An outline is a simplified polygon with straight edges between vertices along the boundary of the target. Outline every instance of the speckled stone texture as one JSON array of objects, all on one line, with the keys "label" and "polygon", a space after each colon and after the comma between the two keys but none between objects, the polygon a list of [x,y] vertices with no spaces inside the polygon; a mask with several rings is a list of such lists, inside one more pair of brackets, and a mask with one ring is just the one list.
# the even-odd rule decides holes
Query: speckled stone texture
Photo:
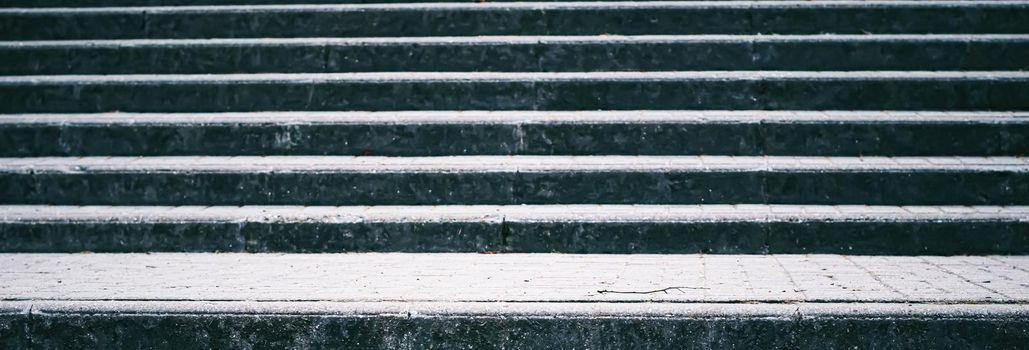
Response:
[{"label": "speckled stone texture", "polygon": [[298,111],[431,110],[626,110],[650,109],[665,110],[688,109],[857,110],[1029,110],[1029,73],[1021,72],[716,72],[492,73],[437,73],[433,72],[215,75],[141,75],[0,77],[0,113],[147,112],[208,112],[294,110]]},{"label": "speckled stone texture", "polygon": [[932,33],[944,31],[954,33],[1026,33],[1029,27],[1024,20],[1029,8],[1025,3],[1015,1],[934,3],[917,1],[849,2],[813,1],[787,3],[732,2],[552,3],[461,4],[446,6],[435,4],[396,5],[301,5],[170,8],[56,9],[0,10],[0,39],[12,40],[243,37],[371,37],[418,36],[657,34],[751,34],[764,33],[795,34]]},{"label": "speckled stone texture", "polygon": [[0,43],[0,75],[82,74],[172,74],[417,71],[507,71],[511,72],[586,71],[779,70],[841,71],[846,70],[1023,70],[1029,68],[1029,35],[934,35],[704,36],[604,36],[558,37],[550,36],[411,38],[352,38],[169,40],[134,40],[23,42]]},{"label": "speckled stone texture", "polygon": [[1029,112],[1029,1],[863,1],[427,2],[366,4],[367,0],[328,0],[306,5],[280,0],[0,0],[0,348],[50,348],[659,349],[1024,348],[1029,340]]},{"label": "speckled stone texture", "polygon": [[0,252],[144,252],[148,251],[223,252],[315,252],[394,251],[418,252],[552,252],[577,253],[711,253],[720,254],[835,253],[881,255],[1029,254],[1029,207],[923,207],[707,205],[697,206],[522,205],[518,206],[351,207],[136,207],[0,206]]},{"label": "speckled stone texture", "polygon": [[883,205],[1029,205],[1029,161],[1016,157],[980,158],[941,157],[937,158],[717,157],[645,157],[595,156],[591,157],[469,156],[430,158],[349,157],[263,157],[39,158],[10,159],[0,165],[0,204],[129,205],[425,205],[470,204],[854,204]]},{"label": "speckled stone texture", "polygon": [[301,155],[428,156],[459,155],[580,155],[627,154],[652,155],[705,154],[750,156],[759,155],[856,156],[997,156],[1029,154],[1029,113],[979,112],[950,113],[869,111],[865,112],[681,111],[648,111],[560,112],[526,111],[492,112],[426,112],[292,112],[169,114],[145,113],[8,115],[0,119],[0,157],[58,156]]},{"label": "speckled stone texture", "polygon": [[[1029,326],[1024,315],[965,319],[959,318],[855,316],[845,317],[793,318],[743,317],[731,314],[720,317],[630,317],[584,318],[461,316],[439,317],[295,315],[269,316],[238,315],[145,315],[94,314],[62,315],[49,314],[25,316],[0,315],[0,343],[13,348],[58,347],[190,349],[225,348],[307,348],[334,347],[380,349],[524,348],[585,347],[596,349],[650,348],[659,349],[797,348],[802,349],[886,348],[899,349],[996,347],[1001,348],[1019,348],[1028,341],[1025,330]],[[4,332],[5,327],[15,331]]]},{"label": "speckled stone texture", "polygon": [[0,344],[17,347],[309,347],[333,346],[379,348],[528,347],[553,346],[611,348],[638,347],[667,348],[733,348],[754,346],[809,348],[1019,347],[1027,340],[1026,261],[1023,257],[856,257],[820,255],[715,256],[705,255],[463,255],[441,254],[253,255],[228,254],[38,255],[0,255],[7,267],[0,288]]}]

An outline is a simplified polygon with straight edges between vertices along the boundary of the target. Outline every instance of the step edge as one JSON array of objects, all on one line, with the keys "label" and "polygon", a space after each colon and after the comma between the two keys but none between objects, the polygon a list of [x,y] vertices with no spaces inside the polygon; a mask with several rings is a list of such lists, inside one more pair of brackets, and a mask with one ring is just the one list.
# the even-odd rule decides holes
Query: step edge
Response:
[{"label": "step edge", "polygon": [[590,82],[730,81],[859,81],[878,80],[901,81],[1029,81],[1029,71],[659,71],[649,72],[360,72],[338,73],[263,73],[241,74],[128,74],[106,75],[46,75],[0,76],[0,86],[81,85],[162,85],[195,84],[298,84],[343,83],[363,84],[374,83],[464,83],[468,82],[505,83]]},{"label": "step edge", "polygon": [[608,44],[718,44],[813,43],[985,43],[998,42],[1019,44],[1029,42],[1029,34],[823,34],[801,35],[770,34],[750,35],[720,35],[705,34],[701,35],[584,35],[580,36],[558,35],[526,35],[522,36],[500,35],[470,36],[401,37],[279,38],[141,39],[36,40],[16,41],[0,41],[0,49],[10,50],[23,49],[88,49],[133,48],[252,47],[305,46],[319,47],[326,46],[377,46],[400,45],[497,45],[585,45]]},{"label": "step edge", "polygon": [[161,300],[141,301],[32,300],[28,301],[0,301],[0,314],[49,315],[103,314],[158,315],[293,315],[417,317],[459,317],[474,316],[519,317],[548,317],[555,316],[592,318],[596,317],[715,318],[732,317],[759,318],[876,318],[1007,319],[1023,319],[1029,316],[1029,303],[893,303],[871,302],[823,303],[700,303],[632,302],[367,302],[296,301],[290,302],[242,301],[165,301]]},{"label": "step edge", "polygon": [[994,171],[1024,173],[1029,172],[1029,157],[856,157],[776,156],[634,156],[614,155],[592,156],[569,156],[501,155],[497,156],[444,156],[410,157],[356,156],[168,156],[134,157],[121,156],[0,158],[0,174],[153,174],[160,173],[183,174],[217,173],[226,174],[280,174],[293,173],[316,174],[339,173],[463,173],[488,174],[591,172],[868,172],[987,172]]},{"label": "step edge", "polygon": [[596,111],[525,111],[456,111],[310,112],[283,111],[206,113],[138,113],[116,112],[112,113],[22,114],[0,114],[0,126],[146,126],[235,125],[239,124],[280,126],[285,125],[472,125],[577,124],[638,124],[659,123],[682,124],[743,124],[760,123],[793,124],[846,123],[905,124],[944,123],[975,124],[1029,124],[1029,112],[1013,111],[990,112],[986,111],[957,112],[921,111],[768,111],[756,110],[694,111],[682,110]]},{"label": "step edge", "polygon": [[145,224],[152,223],[193,224],[252,223],[281,224],[301,223],[348,224],[401,223],[479,223],[490,224],[513,223],[670,223],[800,223],[823,222],[884,223],[959,223],[994,222],[1029,223],[1029,206],[875,206],[853,205],[745,205],[454,205],[430,206],[135,206],[0,205],[0,224]]},{"label": "step edge", "polygon": [[397,11],[426,10],[472,11],[507,10],[604,10],[649,9],[661,10],[676,9],[735,9],[820,8],[828,9],[851,8],[1000,8],[1012,7],[1021,8],[1029,7],[1029,1],[1014,0],[982,2],[962,0],[928,1],[899,0],[895,1],[839,1],[835,0],[821,1],[620,1],[598,2],[520,2],[498,3],[489,2],[479,3],[397,3],[367,4],[300,4],[278,5],[216,5],[100,7],[0,8],[0,15],[107,14],[182,14],[207,13],[332,12]]}]

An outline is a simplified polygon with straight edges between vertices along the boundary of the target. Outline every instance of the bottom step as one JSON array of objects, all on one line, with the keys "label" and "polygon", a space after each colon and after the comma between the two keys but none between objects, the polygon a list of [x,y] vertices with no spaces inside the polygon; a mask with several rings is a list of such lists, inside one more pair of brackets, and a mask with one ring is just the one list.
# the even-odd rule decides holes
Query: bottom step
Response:
[{"label": "bottom step", "polygon": [[1018,348],[1029,342],[1029,257],[881,257],[826,255],[584,255],[544,254],[364,254],[282,255],[256,254],[0,254],[0,346],[7,348],[91,347],[102,348],[346,347],[351,348],[684,348],[786,347],[793,348]]}]

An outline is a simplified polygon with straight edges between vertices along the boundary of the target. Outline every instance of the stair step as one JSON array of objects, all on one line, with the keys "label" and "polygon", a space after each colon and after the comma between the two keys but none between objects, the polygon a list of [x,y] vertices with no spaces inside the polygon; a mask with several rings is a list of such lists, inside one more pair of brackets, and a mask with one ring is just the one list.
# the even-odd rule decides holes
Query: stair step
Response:
[{"label": "stair step", "polygon": [[249,156],[243,157],[94,157],[72,158],[0,158],[0,204],[128,205],[412,205],[445,204],[859,204],[878,205],[1029,205],[1029,159],[1017,157],[862,157],[597,156],[458,156],[450,157]]},{"label": "stair step", "polygon": [[[5,0],[0,4],[0,8],[37,8],[60,7],[128,7],[151,6],[185,6],[208,5],[274,5],[283,3],[312,5],[325,4],[373,4],[396,3],[436,3],[440,2],[457,3],[486,3],[481,0],[450,0],[446,1],[432,0],[307,0],[295,1],[273,0]],[[536,0],[532,2],[568,2],[565,0]],[[523,2],[515,0],[491,0],[490,3],[501,2]],[[587,2],[591,1],[602,2],[615,1],[613,0],[579,0],[575,2]],[[754,1],[752,0],[698,0],[702,1]],[[652,1],[682,1],[680,0],[648,0]],[[763,0],[767,1],[796,1],[794,0]]]},{"label": "stair step", "polygon": [[496,155],[520,154],[527,155],[685,155],[689,154],[843,156],[1019,156],[1029,154],[1029,113],[1018,112],[792,111],[586,111],[564,112],[518,111],[405,111],[397,112],[290,112],[141,114],[137,113],[0,115],[0,157],[54,156],[283,155],[368,155],[391,156]]},{"label": "stair step", "polygon": [[63,113],[119,111],[140,112],[211,112],[289,110],[301,111],[330,110],[620,110],[653,109],[900,110],[1029,110],[1029,73],[1017,71],[906,72],[712,71],[683,72],[500,73],[496,72],[450,73],[420,72],[358,73],[182,75],[104,75],[0,76],[0,113]]},{"label": "stair step", "polygon": [[252,206],[230,207],[39,206],[11,205],[0,208],[0,252],[148,252],[152,251],[235,252],[296,252],[313,253],[367,251],[447,252],[665,253],[670,254],[695,253],[733,254],[834,253],[878,255],[1029,254],[1029,207],[885,206],[748,205],[668,205],[362,206],[348,207]]},{"label": "stair step", "polygon": [[677,348],[686,343],[711,346],[754,345],[763,347],[1019,347],[1028,341],[1029,261],[1026,257],[873,257],[826,255],[715,256],[707,255],[425,254],[337,254],[315,255],[211,254],[1,254],[0,323],[5,324],[8,343],[20,348],[74,344],[90,347],[159,347],[170,343],[180,347],[290,347],[298,344],[321,347],[401,348],[430,343],[445,347],[527,348],[602,344],[599,348]]},{"label": "stair step", "polygon": [[597,36],[555,37],[551,36],[387,38],[216,39],[41,41],[0,42],[0,75],[87,74],[285,73],[407,71],[666,71],[689,70],[801,70],[824,71],[871,70],[1023,70],[1029,67],[1029,35],[843,35],[783,36],[751,35]]},{"label": "stair step", "polygon": [[735,1],[721,2],[659,2],[606,2],[470,3],[202,6],[8,9],[0,9],[0,40],[126,39],[131,38],[395,37],[418,36],[661,34],[805,34],[834,33],[850,34],[923,33],[1029,33],[1029,1],[830,1],[768,2]]}]

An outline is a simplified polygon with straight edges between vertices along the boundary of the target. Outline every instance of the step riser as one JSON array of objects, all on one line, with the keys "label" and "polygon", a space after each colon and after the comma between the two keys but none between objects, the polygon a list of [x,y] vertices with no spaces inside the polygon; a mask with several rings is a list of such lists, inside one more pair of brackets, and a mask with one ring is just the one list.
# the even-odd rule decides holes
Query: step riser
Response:
[{"label": "step riser", "polygon": [[0,204],[114,205],[383,205],[490,204],[855,204],[882,205],[1006,205],[1029,204],[1029,173],[998,171],[957,172],[937,171],[895,172],[862,172],[825,170],[817,172],[774,172],[752,171],[718,172],[594,172],[510,173],[296,173],[176,174],[172,173],[0,174]]},{"label": "step riser", "polygon": [[353,316],[339,315],[282,315],[128,314],[83,312],[79,314],[0,314],[0,329],[8,329],[0,335],[13,348],[40,348],[61,347],[68,344],[92,348],[166,348],[171,343],[177,348],[245,348],[321,347],[387,349],[412,348],[431,343],[442,348],[571,348],[623,349],[628,348],[681,349],[684,343],[714,349],[745,347],[764,348],[979,348],[985,347],[1018,348],[1029,342],[1025,330],[1029,325],[1024,316],[949,318],[904,315],[882,316],[877,314],[827,317],[769,317],[728,315],[722,316],[623,317],[475,316],[414,316],[392,315]]},{"label": "step riser", "polygon": [[304,125],[246,124],[212,125],[75,125],[69,126],[0,124],[0,157],[66,156],[273,155],[368,155],[391,156],[494,155],[676,155],[707,154],[751,156],[758,155],[852,156],[1016,156],[1029,154],[1029,123],[890,123],[829,122],[822,124],[731,123],[679,124],[520,124]]},{"label": "step riser", "polygon": [[872,221],[866,222],[810,221],[812,222],[630,223],[552,222],[548,223],[503,222],[425,223],[155,223],[0,223],[0,252],[252,252],[321,253],[344,252],[456,252],[560,253],[677,254],[824,254],[905,255],[1029,254],[1029,222],[958,221],[954,222],[915,221],[907,222]]},{"label": "step riser", "polygon": [[646,8],[600,6],[573,8],[528,8],[524,6],[486,9],[474,5],[451,9],[429,6],[422,8],[340,8],[264,10],[257,8],[218,11],[208,8],[201,12],[135,8],[111,11],[71,11],[0,12],[0,40],[102,39],[150,38],[379,37],[410,36],[541,35],[735,34],[902,33],[1029,33],[1029,4],[986,4],[959,6],[789,6],[753,8],[742,4],[737,6],[653,6]]},{"label": "step riser", "polygon": [[[185,6],[208,5],[271,5],[282,4],[283,0],[5,0],[0,3],[0,7],[35,8],[60,7],[120,7],[143,6]],[[437,0],[317,0],[317,4],[371,4],[394,3],[429,3],[440,2]],[[448,0],[452,3],[483,3],[479,0]],[[577,2],[607,2],[613,0],[577,0]],[[536,0],[532,2],[562,2],[567,0]],[[504,2],[517,2],[521,0],[494,0],[489,3]],[[647,0],[651,1],[682,1],[680,0]],[[731,1],[750,1],[748,0],[727,0]],[[718,1],[716,0],[699,0],[703,1]],[[784,0],[771,0],[775,1],[786,1]]]},{"label": "step riser", "polygon": [[30,113],[53,112],[63,113],[123,111],[138,112],[207,112],[281,110],[312,111],[411,110],[603,110],[675,109],[876,110],[1029,110],[1029,79],[937,79],[843,78],[836,80],[783,79],[766,77],[760,80],[685,79],[668,81],[582,80],[557,81],[535,80],[513,81],[412,81],[260,82],[174,81],[126,82],[0,82],[0,113]]},{"label": "step riser", "polygon": [[[121,7],[144,6],[186,6],[209,5],[271,5],[282,4],[283,0],[6,0],[0,3],[0,7],[35,8],[64,7]],[[437,0],[317,0],[317,4],[372,4],[395,3],[429,3],[440,2]],[[449,0],[450,3],[483,3],[479,0]],[[567,0],[536,0],[532,2],[561,2]],[[503,2],[517,2],[521,0],[495,0],[490,3]],[[577,0],[577,2],[592,1],[601,2],[614,1],[612,0]],[[682,1],[680,0],[647,0],[651,1]],[[732,1],[749,1],[747,0],[728,0]],[[714,0],[699,0],[703,1],[716,1]]]},{"label": "step riser", "polygon": [[1029,40],[993,40],[971,41],[966,38],[948,41],[888,40],[877,42],[851,42],[807,40],[794,42],[740,42],[736,40],[721,42],[639,43],[597,42],[586,44],[541,44],[492,42],[488,44],[465,43],[453,44],[407,42],[395,44],[371,44],[353,45],[317,43],[302,44],[195,44],[98,47],[91,45],[74,47],[0,46],[0,75],[87,74],[148,74],[364,72],[391,71],[504,71],[516,72],[585,71],[760,70],[813,70],[817,71],[878,70],[1029,70]]}]

